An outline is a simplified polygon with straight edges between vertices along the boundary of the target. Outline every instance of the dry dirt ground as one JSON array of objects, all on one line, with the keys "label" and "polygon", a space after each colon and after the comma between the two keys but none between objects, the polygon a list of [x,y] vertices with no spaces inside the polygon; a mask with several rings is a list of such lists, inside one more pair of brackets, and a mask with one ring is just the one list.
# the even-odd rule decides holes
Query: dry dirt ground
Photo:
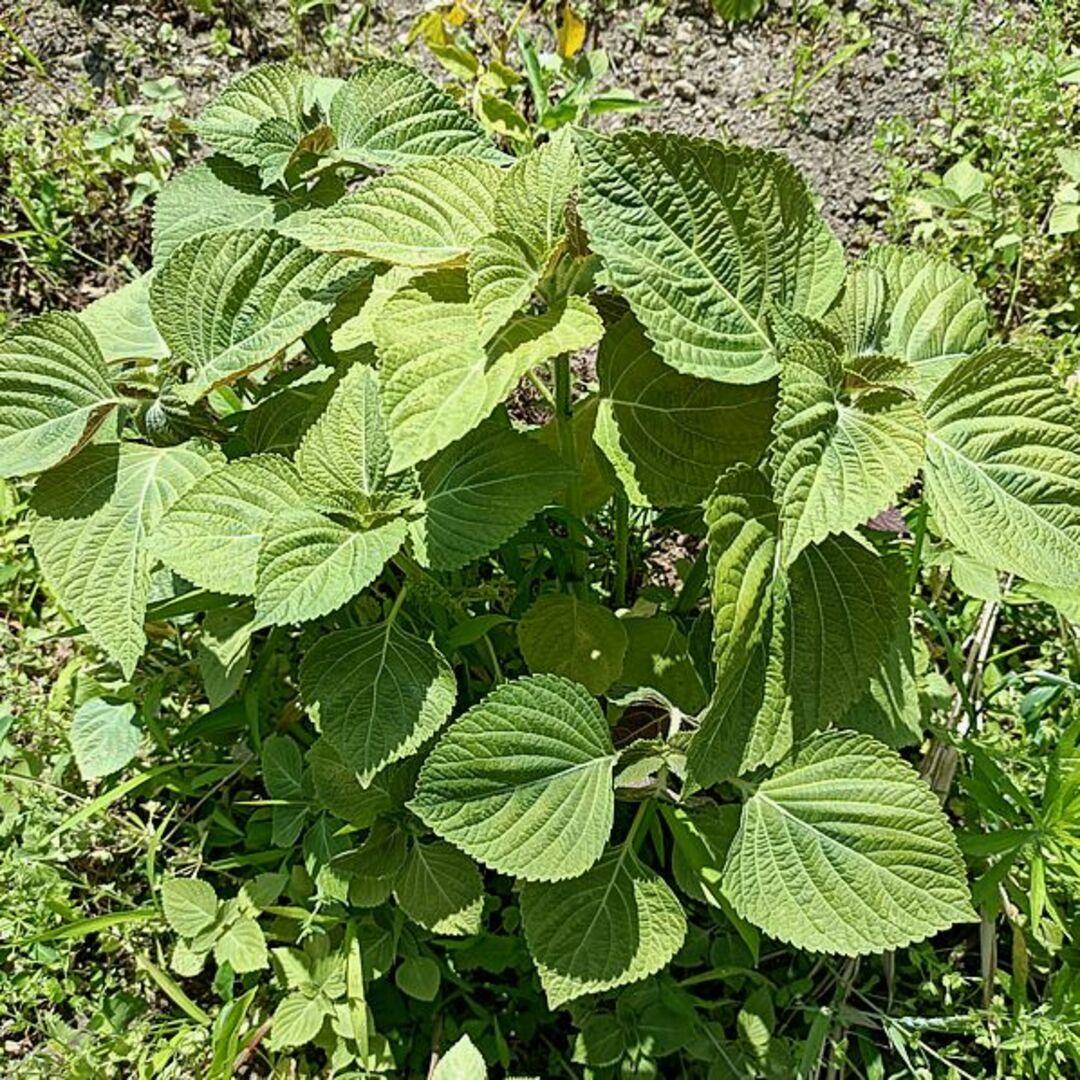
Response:
[{"label": "dry dirt ground", "polygon": [[[725,137],[784,150],[805,173],[822,198],[824,210],[846,241],[857,246],[872,234],[881,212],[875,197],[879,167],[872,144],[879,123],[899,114],[918,124],[932,106],[945,58],[926,16],[927,5],[901,0],[853,0],[839,4],[830,30],[814,41],[806,28],[796,29],[787,0],[773,0],[766,17],[732,29],[715,18],[706,0],[669,0],[668,4],[594,1],[589,38],[610,53],[612,82],[657,105],[631,122]],[[138,4],[105,0],[0,0],[0,109],[19,103],[43,116],[60,118],[87,89],[105,106],[136,94],[139,83],[166,75],[177,77],[187,96],[187,111],[193,114],[235,74],[256,61],[288,57],[298,41],[287,0],[152,0]],[[340,1],[330,6],[342,27],[361,9],[370,9],[370,29],[355,34],[354,43],[384,52],[401,52],[409,26],[431,0],[371,0],[366,4]],[[868,43],[848,60],[825,71],[805,93],[790,101],[799,51],[807,52],[804,79],[818,75],[848,42],[866,38]],[[320,7],[304,22],[310,63],[347,69],[349,55],[313,47],[323,15]],[[110,269],[87,265],[62,298],[75,303],[109,283]],[[146,208],[132,217],[132,254],[137,265],[145,261]],[[230,25],[231,56],[214,47],[214,23],[222,18]],[[92,232],[77,239],[81,248],[94,251]],[[0,273],[12,252],[0,243]],[[209,5],[222,13],[217,19],[199,12]]]}]

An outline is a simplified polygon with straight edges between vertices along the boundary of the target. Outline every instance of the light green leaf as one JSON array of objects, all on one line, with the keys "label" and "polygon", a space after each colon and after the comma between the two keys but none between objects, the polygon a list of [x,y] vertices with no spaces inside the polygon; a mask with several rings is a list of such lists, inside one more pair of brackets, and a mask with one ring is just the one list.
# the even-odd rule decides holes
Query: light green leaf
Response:
[{"label": "light green leaf", "polygon": [[550,1008],[555,1009],[587,993],[598,993],[641,980],[665,967],[683,945],[687,923],[681,905],[662,878],[639,861],[628,845],[610,849],[590,871],[568,882],[525,884],[521,894],[523,926],[529,948],[537,966]]},{"label": "light green leaf", "polygon": [[598,367],[601,400],[609,403],[619,443],[619,455],[630,463],[635,483],[654,506],[696,505],[710,494],[721,472],[737,462],[756,463],[768,445],[777,392],[773,382],[746,387],[728,385],[680,374],[666,365],[654,351],[635,317],[627,315],[608,331],[599,350]]},{"label": "light green leaf", "polygon": [[419,471],[426,512],[412,533],[422,562],[438,570],[456,569],[492,550],[510,538],[555,496],[567,479],[569,473],[555,454],[526,436],[503,428],[491,420],[422,465]]},{"label": "light green leaf", "polygon": [[256,920],[247,916],[241,916],[228,926],[217,940],[213,949],[214,957],[218,964],[229,963],[235,972],[239,974],[260,970],[268,966],[269,958],[263,933]]},{"label": "light green leaf", "polygon": [[876,249],[865,257],[865,265],[878,269],[884,277],[888,291],[888,321],[880,350],[906,361],[916,370],[920,395],[924,397],[961,358],[981,348],[987,341],[988,319],[985,302],[970,277],[943,261],[925,253],[890,247]]},{"label": "light green leaf", "polygon": [[753,470],[736,468],[723,477],[707,509],[717,688],[688,750],[688,767],[698,783],[712,783],[779,760],[799,737],[835,722],[863,695],[906,615],[906,578],[902,558],[878,555],[853,537],[833,537],[805,549],[786,573],[776,565],[776,513],[765,478]]},{"label": "light green leaf", "polygon": [[895,753],[866,736],[838,731],[815,736],[758,788],[744,806],[741,825],[724,869],[723,891],[738,913],[774,937],[808,950],[854,955],[901,948],[959,922],[975,921],[964,878],[963,863],[951,829],[934,794],[914,770]]},{"label": "light green leaf", "polygon": [[824,320],[827,327],[838,334],[844,351],[851,356],[872,355],[880,351],[883,341],[888,304],[888,290],[884,275],[872,266],[858,264],[848,273],[842,294]]},{"label": "light green leaf", "polygon": [[294,217],[279,225],[279,230],[315,251],[349,253],[388,263],[414,267],[436,267],[461,261],[479,238],[492,231],[494,197],[503,173],[496,165],[464,158],[444,158],[415,163],[370,181],[329,208]]},{"label": "light green leaf", "polygon": [[303,770],[303,760],[298,744],[291,738],[284,735],[271,735],[263,743],[261,755],[261,766],[264,785],[271,798],[279,800],[293,800],[303,798],[302,774]]},{"label": "light green leaf", "polygon": [[298,130],[303,123],[305,85],[311,77],[292,65],[274,63],[257,66],[233,81],[200,115],[193,125],[198,135],[216,150],[244,164],[261,164],[266,151],[265,138],[260,136],[260,126],[268,120],[281,120]]},{"label": "light green leaf", "polygon": [[571,196],[577,187],[579,170],[570,128],[563,128],[551,137],[550,141],[516,161],[506,173],[496,198],[494,214],[496,229],[516,235],[541,263],[546,261],[551,252],[566,236],[566,210]]},{"label": "light green leaf", "polygon": [[96,779],[117,772],[129,763],[138,751],[141,739],[140,729],[131,722],[136,715],[136,705],[129,703],[112,703],[96,696],[81,704],[74,716],[69,734],[70,740],[80,775],[84,779]]},{"label": "light green leaf", "polygon": [[336,749],[345,765],[358,774],[363,785],[388,763],[409,756],[438,731],[451,713],[457,692],[453,671],[433,645],[391,624],[338,631],[320,639],[305,656],[301,668],[301,690],[309,707],[317,707],[322,736]]},{"label": "light green leaf", "polygon": [[335,133],[339,155],[347,160],[375,166],[402,166],[418,159],[450,157],[470,157],[498,163],[507,159],[492,144],[476,121],[439,87],[415,67],[394,61],[379,59],[361,63],[357,71],[335,94],[330,107],[330,123]]},{"label": "light green leaf", "polygon": [[430,1080],[485,1080],[487,1073],[485,1060],[466,1033],[460,1037],[449,1050],[438,1062]]},{"label": "light green leaf", "polygon": [[350,299],[344,299],[331,315],[332,347],[340,354],[375,342],[375,322],[389,298],[414,281],[423,271],[411,267],[387,266],[370,279],[369,287],[349,294]]},{"label": "light green leaf", "polygon": [[31,527],[31,541],[45,580],[69,613],[83,624],[91,637],[120,666],[125,678],[130,678],[145,643],[143,621],[151,583],[152,561],[147,541],[166,512],[198,479],[211,471],[220,459],[194,442],[166,448],[124,443],[88,447],[76,457],[40,477],[30,506],[36,515]]},{"label": "light green leaf", "polygon": [[309,621],[331,613],[373,582],[386,563],[399,549],[406,535],[406,523],[399,519],[366,531],[353,531],[314,511],[295,510],[277,516],[267,528],[258,557],[255,597],[257,626],[280,625]]},{"label": "light green leaf", "polygon": [[252,611],[248,605],[236,608],[221,608],[209,611],[203,620],[197,650],[198,672],[212,710],[231,698],[241,685],[250,658]]},{"label": "light green leaf", "polygon": [[915,478],[925,455],[925,421],[920,406],[902,385],[911,372],[904,364],[885,357],[859,357],[848,369],[832,346],[822,341],[791,345],[782,352],[780,391],[771,456],[773,484],[780,515],[782,561],[789,565],[807,545],[822,541],[829,535],[851,531],[888,505]]},{"label": "light green leaf", "polygon": [[610,783],[615,756],[608,727],[594,699],[583,687],[557,676],[540,675],[502,684],[448,728],[424,763],[410,807],[433,831],[494,870],[531,880],[552,881],[579,876],[599,858],[612,828],[614,801]]},{"label": "light green leaf", "polygon": [[238,230],[206,233],[182,244],[155,273],[150,289],[153,318],[173,354],[173,363],[189,367],[188,382],[177,388],[181,397],[190,402],[262,365],[299,338],[330,311],[338,295],[362,272],[370,272],[359,260],[317,254],[288,239],[267,231]]},{"label": "light green leaf", "polygon": [[153,258],[155,267],[159,267],[183,242],[206,233],[247,229],[268,229],[297,210],[328,205],[339,197],[344,190],[337,178],[325,177],[311,189],[288,194],[280,191],[263,191],[256,172],[224,157],[217,156],[184,170],[168,180],[155,200],[153,225]]},{"label": "light green leaf", "polygon": [[719,17],[727,22],[734,23],[746,21],[752,18],[760,11],[764,4],[764,0],[710,0],[713,9]]},{"label": "light green leaf", "polygon": [[188,878],[167,878],[161,884],[161,897],[165,918],[171,929],[182,937],[193,938],[210,928],[217,918],[219,903],[213,888],[207,882]]},{"label": "light green leaf", "polygon": [[739,826],[740,810],[737,805],[706,802],[699,805],[686,808],[674,806],[663,808],[674,842],[672,857],[672,871],[680,889],[693,899],[718,907],[728,906],[720,887],[723,868]]},{"label": "light green leaf", "polygon": [[957,362],[927,400],[928,454],[925,475],[926,493],[934,523],[946,539],[976,560],[1046,585],[1069,589],[1080,587],[1080,414],[1072,401],[1058,389],[1045,361],[1032,354],[1006,346],[992,347]]},{"label": "light green leaf", "polygon": [[333,1013],[333,1004],[321,995],[310,996],[301,992],[292,992],[282,999],[275,1010],[272,1021],[273,1042],[275,1046],[284,1048],[304,1045],[312,1040],[319,1034],[325,1018]]},{"label": "light green leaf", "polygon": [[469,292],[480,323],[480,340],[486,341],[529,301],[541,278],[544,267],[516,232],[500,231],[477,239],[469,255],[468,270]]},{"label": "light green leaf", "polygon": [[686,714],[695,715],[706,705],[706,694],[701,679],[692,662],[686,640],[674,619],[661,613],[647,618],[634,617],[621,620],[628,642],[625,658],[613,692],[623,697],[628,692],[652,689]]},{"label": "light green leaf", "polygon": [[78,317],[91,331],[106,363],[126,359],[165,359],[169,353],[168,347],[154,324],[150,308],[149,291],[152,274],[148,272],[118,289],[94,301],[80,312]]},{"label": "light green leaf", "polygon": [[585,686],[593,694],[603,694],[620,675],[628,642],[623,624],[611,611],[597,603],[581,600],[568,592],[543,595],[533,604],[518,625],[518,638],[523,657],[534,674],[550,673],[564,676]]},{"label": "light green leaf", "polygon": [[765,315],[768,302],[817,318],[826,311],[841,286],[844,271],[841,247],[817,211],[803,180],[787,161],[774,153],[667,134],[624,131],[612,137],[577,131],[577,145],[584,164],[579,209],[592,249],[602,257],[610,283],[626,297],[664,361],[685,374],[744,384],[764,381],[777,371]]},{"label": "light green leaf", "polygon": [[232,461],[199,480],[166,513],[150,540],[153,553],[178,574],[202,588],[224,593],[250,595],[255,592],[258,555],[265,531],[281,514],[304,507],[307,493],[295,468],[277,455],[261,454]]},{"label": "light green leaf", "polygon": [[298,471],[311,496],[330,509],[349,511],[370,509],[374,497],[382,485],[390,456],[390,448],[380,411],[378,380],[374,370],[357,361],[343,376],[323,412],[307,431],[294,458]]},{"label": "light green leaf", "polygon": [[430,844],[414,843],[406,863],[396,880],[394,887],[397,903],[411,919],[436,934],[460,936],[479,933],[482,925],[483,893],[483,879],[474,862],[450,844],[438,841]]},{"label": "light green leaf", "polygon": [[26,320],[0,338],[0,477],[7,478],[50,469],[89,438],[118,403],[102,354],[91,332],[72,314],[50,314]]}]

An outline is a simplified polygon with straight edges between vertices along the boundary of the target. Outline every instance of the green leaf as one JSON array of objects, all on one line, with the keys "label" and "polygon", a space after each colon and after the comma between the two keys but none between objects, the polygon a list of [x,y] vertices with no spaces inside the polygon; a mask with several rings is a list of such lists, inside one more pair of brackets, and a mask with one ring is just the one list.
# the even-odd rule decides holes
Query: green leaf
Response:
[{"label": "green leaf", "polygon": [[429,844],[414,843],[406,863],[396,880],[394,887],[397,903],[411,919],[436,934],[460,936],[480,933],[482,924],[483,894],[483,879],[475,863],[451,845],[441,841]]},{"label": "green leaf", "polygon": [[516,161],[506,173],[496,197],[494,214],[496,228],[515,235],[531,250],[540,262],[544,262],[553,250],[566,236],[566,212],[569,201],[577,186],[579,170],[570,129],[564,128],[553,135],[550,141]]},{"label": "green leaf", "polygon": [[769,152],[667,134],[624,131],[612,137],[577,131],[577,145],[584,164],[579,210],[593,250],[602,257],[610,283],[625,296],[663,360],[684,374],[746,384],[764,381],[777,371],[764,313],[769,302],[815,318],[826,311],[842,284],[844,269],[841,247],[818,212],[802,178],[786,160]]},{"label": "green leaf", "polygon": [[420,467],[419,474],[427,512],[412,530],[419,559],[438,571],[456,569],[498,547],[521,528],[558,493],[569,474],[556,454],[522,434],[513,432],[488,421]]},{"label": "green leaf", "polygon": [[695,715],[706,705],[706,693],[700,677],[692,662],[687,641],[673,618],[659,614],[645,618],[637,617],[621,619],[621,624],[626,634],[628,645],[620,674],[613,692],[625,697],[627,693],[650,688],[685,713]]},{"label": "green leaf", "polygon": [[0,478],[19,476],[51,468],[89,439],[118,402],[101,351],[89,330],[72,314],[50,314],[26,320],[0,338]]},{"label": "green leaf", "polygon": [[274,1045],[283,1048],[301,1046],[311,1041],[319,1034],[325,1018],[333,1013],[333,1004],[321,995],[310,996],[301,992],[292,992],[282,999],[273,1013],[272,1028]]},{"label": "green leaf", "polygon": [[777,391],[773,382],[746,387],[732,386],[680,374],[660,360],[634,316],[628,314],[609,330],[600,346],[598,362],[602,407],[610,408],[622,454],[631,466],[635,484],[655,506],[697,505],[710,494],[721,472],[737,462],[756,463],[768,445]]},{"label": "green leaf", "polygon": [[856,265],[848,273],[842,294],[824,320],[827,327],[839,335],[839,343],[847,354],[854,357],[878,353],[883,343],[888,307],[888,290],[884,274],[872,266]]},{"label": "green leaf", "polygon": [[407,524],[401,519],[364,531],[351,530],[314,511],[294,510],[278,515],[267,527],[259,553],[255,593],[257,626],[282,625],[308,621],[330,614],[374,581],[387,561],[396,553],[405,539]]},{"label": "green leaf", "polygon": [[804,949],[852,956],[898,948],[923,939],[957,922],[975,921],[964,878],[963,862],[948,822],[934,794],[916,772],[895,753],[867,736],[836,731],[815,736],[756,790],[744,806],[741,824],[724,870],[723,891],[738,913],[776,938]]},{"label": "green leaf", "polygon": [[841,356],[826,342],[809,342],[790,346],[782,352],[780,392],[771,457],[774,490],[779,508],[783,563],[790,564],[807,545],[820,542],[832,534],[849,532],[892,503],[896,495],[910,484],[922,464],[925,452],[925,421],[920,406],[902,386],[911,369],[886,357],[861,357],[846,369]]},{"label": "green leaf", "polygon": [[288,239],[267,231],[238,230],[205,234],[183,243],[155,273],[150,289],[153,318],[173,354],[173,363],[189,367],[188,382],[176,390],[188,403],[260,366],[299,338],[330,311],[337,297],[366,265],[354,259],[319,255]]},{"label": "green leaf", "polygon": [[840,726],[868,734],[884,744],[896,748],[919,743],[922,739],[923,725],[910,625],[905,621],[897,625],[895,637],[886,650],[878,669],[871,676],[869,685],[861,697],[853,703],[838,722]]},{"label": "green leaf", "polygon": [[719,17],[727,22],[734,23],[746,21],[754,17],[764,6],[764,0],[710,0],[713,9]]},{"label": "green leaf", "polygon": [[470,296],[480,322],[479,336],[481,341],[487,340],[530,300],[540,281],[544,268],[533,252],[515,232],[500,231],[478,239],[471,248],[468,264],[468,279]]},{"label": "green leaf", "polygon": [[364,785],[388,763],[409,756],[437,732],[451,713],[457,692],[453,671],[433,645],[400,629],[395,622],[367,627],[340,631],[321,638],[305,656],[300,671],[302,695],[310,707],[317,707],[321,732],[337,751],[345,765],[358,774]]},{"label": "green leaf", "polygon": [[357,254],[381,262],[414,267],[436,267],[461,261],[479,238],[493,230],[493,203],[503,172],[495,165],[466,158],[443,158],[406,165],[393,173],[371,180],[327,209],[291,218],[279,225],[280,231],[316,251]]},{"label": "green leaf", "polygon": [[959,360],[983,347],[987,340],[988,318],[985,302],[970,277],[943,261],[926,253],[889,247],[873,250],[864,260],[865,265],[878,269],[884,277],[888,293],[888,319],[880,350],[905,360],[916,370],[920,395],[925,397]]},{"label": "green leaf", "polygon": [[426,1002],[434,1001],[437,996],[441,980],[439,965],[431,957],[416,956],[404,959],[395,970],[395,983],[400,990],[409,997]]},{"label": "green leaf", "polygon": [[332,347],[340,355],[363,345],[375,343],[375,323],[387,301],[397,292],[410,284],[424,272],[411,267],[387,266],[372,277],[365,288],[352,291],[342,301],[331,315]]},{"label": "green leaf", "polygon": [[287,194],[281,191],[263,191],[257,172],[224,157],[216,156],[189,168],[168,179],[155,201],[153,224],[153,258],[155,267],[161,266],[182,243],[202,234],[243,229],[268,229],[297,210],[328,205],[343,194],[341,183],[332,177],[325,177],[311,189]]},{"label": "green leaf", "polygon": [[136,705],[129,703],[112,703],[96,696],[81,704],[74,716],[69,736],[81,779],[96,779],[119,771],[135,757],[140,746],[141,732],[132,722],[136,712]]},{"label": "green leaf", "polygon": [[686,918],[681,906],[663,879],[639,861],[628,845],[610,849],[592,869],[576,879],[552,884],[527,882],[521,893],[523,926],[529,948],[537,966],[550,1008],[555,1009],[587,993],[598,993],[638,981],[664,968],[681,948],[686,932]]},{"label": "green leaf", "polygon": [[260,127],[265,121],[278,119],[299,130],[303,122],[305,85],[312,78],[298,68],[291,65],[274,63],[257,66],[233,81],[200,115],[193,125],[198,135],[216,150],[244,164],[261,164],[265,153],[265,131],[260,137]]},{"label": "green leaf", "polygon": [[798,737],[835,722],[863,695],[907,613],[904,561],[895,555],[882,557],[852,537],[833,537],[805,549],[786,572],[776,565],[776,512],[765,477],[753,470],[738,467],[723,477],[706,510],[717,670],[715,692],[688,750],[688,767],[698,783],[714,783],[783,758]]},{"label": "green leaf", "polygon": [[256,920],[247,916],[241,916],[225,929],[214,945],[213,952],[215,960],[219,965],[228,963],[237,974],[257,971],[267,967],[270,962],[263,933]]},{"label": "green leaf", "polygon": [[1072,401],[1058,389],[1046,364],[1039,357],[1009,346],[992,347],[956,363],[927,400],[928,452],[925,473],[926,494],[934,523],[944,537],[968,555],[999,570],[1007,570],[1039,583],[1068,589],[1080,587],[1080,414]]},{"label": "green leaf", "polygon": [[78,317],[90,330],[106,363],[128,359],[164,359],[169,355],[168,347],[158,331],[151,315],[149,293],[152,273],[145,273],[133,281],[91,303],[79,313]]},{"label": "green leaf", "polygon": [[130,678],[145,643],[143,621],[151,584],[152,559],[147,541],[168,509],[201,477],[212,471],[219,458],[194,442],[165,448],[126,443],[94,446],[40,477],[30,506],[36,515],[31,526],[31,541],[44,578],[68,612],[84,626],[93,640],[120,666],[125,678]]},{"label": "green leaf", "polygon": [[597,443],[595,435],[600,401],[596,395],[590,395],[573,403],[573,414],[569,422],[571,437],[570,447],[564,446],[559,423],[548,423],[529,434],[544,446],[559,454],[563,464],[570,472],[554,501],[566,505],[570,499],[569,486],[575,481],[583,515],[595,514],[606,505],[613,492],[615,476],[613,469]]},{"label": "green leaf", "polygon": [[303,799],[302,777],[303,769],[303,759],[297,743],[290,737],[283,735],[271,735],[263,743],[261,755],[261,765],[265,787],[271,798],[282,800]]},{"label": "green leaf", "polygon": [[344,159],[374,166],[402,166],[418,159],[450,157],[469,157],[498,163],[507,159],[492,144],[476,121],[439,87],[415,67],[394,61],[380,59],[362,62],[357,71],[335,94],[330,107],[330,123],[335,133],[338,151]]},{"label": "green leaf", "polygon": [[264,534],[282,514],[303,508],[306,498],[305,488],[295,468],[277,455],[265,454],[236,459],[200,479],[167,511],[151,538],[151,551],[177,573],[202,588],[223,593],[251,595],[255,592],[258,555]]},{"label": "green leaf", "polygon": [[414,770],[410,768],[411,762],[385,770],[366,787],[362,787],[354,771],[348,768],[328,740],[319,737],[308,752],[307,759],[318,803],[341,819],[358,828],[369,828],[383,814],[402,803],[410,792]]},{"label": "green leaf", "polygon": [[307,431],[296,453],[295,461],[302,480],[312,494],[329,509],[352,510],[370,508],[372,500],[382,485],[390,456],[390,448],[380,412],[378,378],[372,369],[359,362],[350,367],[339,383],[323,412]]},{"label": "green leaf", "polygon": [[438,1062],[430,1080],[485,1080],[487,1073],[485,1060],[466,1033],[460,1037],[449,1050]]},{"label": "green leaf", "polygon": [[166,921],[174,932],[185,938],[194,938],[213,925],[217,917],[219,904],[213,888],[207,882],[188,878],[167,878],[161,884],[161,898]]},{"label": "green leaf", "polygon": [[584,688],[557,676],[540,675],[502,684],[450,726],[424,762],[410,808],[435,832],[490,868],[528,880],[551,881],[578,876],[598,860],[612,828],[614,801],[610,783],[615,756],[608,727],[594,699]]},{"label": "green leaf", "polygon": [[739,826],[740,810],[737,805],[706,802],[692,807],[664,807],[664,814],[673,838],[672,870],[679,888],[693,899],[721,908],[727,905],[720,888],[723,868]]},{"label": "green leaf", "polygon": [[621,674],[628,641],[623,623],[607,608],[567,593],[543,595],[532,605],[518,626],[518,639],[522,654],[531,672],[561,675],[583,685],[593,694],[603,694]]},{"label": "green leaf", "polygon": [[230,700],[242,683],[251,655],[251,626],[253,615],[250,607],[245,605],[237,608],[220,608],[208,612],[203,620],[197,648],[199,675],[212,710]]}]

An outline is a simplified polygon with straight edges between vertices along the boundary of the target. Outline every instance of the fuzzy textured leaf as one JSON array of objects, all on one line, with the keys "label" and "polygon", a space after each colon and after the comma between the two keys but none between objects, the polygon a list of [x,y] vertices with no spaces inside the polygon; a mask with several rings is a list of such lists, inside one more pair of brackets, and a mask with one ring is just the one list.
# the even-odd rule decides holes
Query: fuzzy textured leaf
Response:
[{"label": "fuzzy textured leaf", "polygon": [[724,869],[723,891],[738,913],[773,936],[804,949],[852,956],[898,948],[923,939],[958,922],[974,921],[958,847],[935,795],[917,773],[894,752],[865,735],[837,732],[815,736],[758,788],[744,806],[741,824]]},{"label": "fuzzy textured leaf", "polygon": [[395,900],[411,919],[436,934],[461,936],[480,933],[483,902],[483,879],[475,863],[451,844],[441,841],[429,844],[415,843],[394,885]]},{"label": "fuzzy textured leaf", "polygon": [[592,696],[581,686],[561,677],[541,674],[500,685],[447,729],[424,763],[410,808],[435,832],[490,868],[531,881],[553,881],[577,877],[598,860],[611,832],[614,807],[611,779],[615,756],[607,724]]}]

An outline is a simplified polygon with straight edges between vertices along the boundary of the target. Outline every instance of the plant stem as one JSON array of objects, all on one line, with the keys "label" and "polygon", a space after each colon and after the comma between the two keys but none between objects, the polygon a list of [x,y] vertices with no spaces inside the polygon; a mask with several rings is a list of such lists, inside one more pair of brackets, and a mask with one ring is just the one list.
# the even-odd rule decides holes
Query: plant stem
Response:
[{"label": "plant stem", "polygon": [[624,843],[624,848],[632,848],[636,853],[648,829],[655,811],[655,799],[649,798],[640,803],[633,820]]},{"label": "plant stem", "polygon": [[395,621],[407,593],[408,589],[408,582],[406,579],[402,584],[394,600],[386,620],[387,630],[391,627]]},{"label": "plant stem", "polygon": [[616,561],[615,573],[614,594],[616,606],[621,608],[626,606],[627,600],[628,557],[629,551],[629,499],[620,485],[615,492],[614,501]]},{"label": "plant stem", "polygon": [[554,364],[556,417],[555,422],[558,426],[560,455],[571,470],[571,476],[566,489],[566,508],[569,513],[568,537],[571,549],[571,572],[572,586],[575,590],[587,580],[587,558],[586,541],[582,524],[582,494],[574,434],[571,425],[572,415],[570,358],[568,354],[557,357]]},{"label": "plant stem", "polygon": [[927,527],[928,508],[924,498],[920,503],[916,513],[916,518],[914,528],[914,540],[909,571],[908,591],[910,595],[916,585],[921,564],[921,559]]}]

